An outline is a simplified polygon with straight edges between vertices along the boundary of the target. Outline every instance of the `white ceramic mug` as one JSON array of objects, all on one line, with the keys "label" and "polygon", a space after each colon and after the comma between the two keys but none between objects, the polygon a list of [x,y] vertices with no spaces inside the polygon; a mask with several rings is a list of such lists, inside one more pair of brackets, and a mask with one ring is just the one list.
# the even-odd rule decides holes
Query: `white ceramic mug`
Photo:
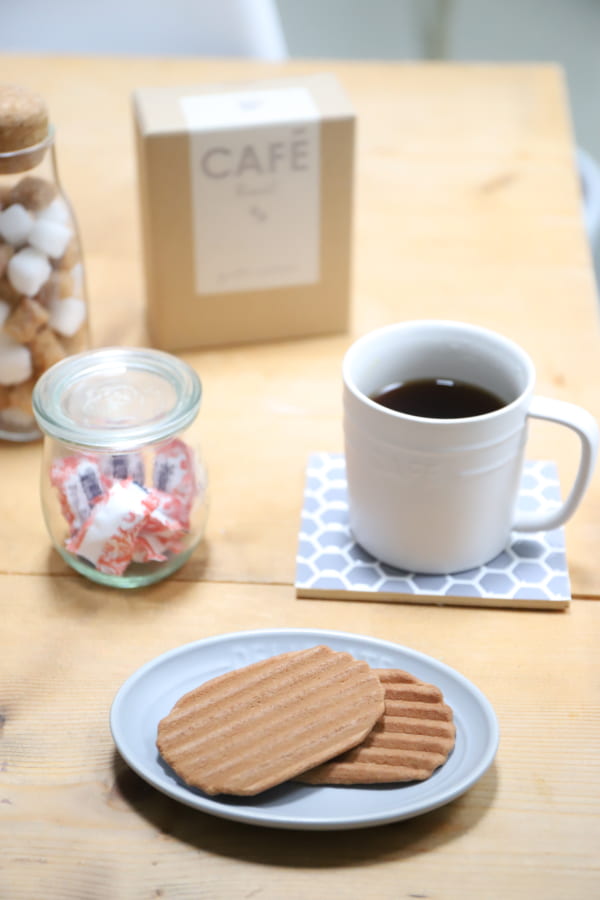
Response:
[{"label": "white ceramic mug", "polygon": [[[598,444],[598,426],[588,411],[564,401],[534,396],[535,368],[529,356],[516,344],[495,332],[470,324],[439,320],[423,320],[393,324],[360,337],[348,350],[343,361],[345,449],[351,529],[357,542],[376,558],[398,568],[421,573],[449,573],[477,567],[493,559],[507,546],[512,530],[531,532],[549,530],[562,525],[573,513],[587,488],[594,466]],[[579,435],[581,451],[577,474],[567,500],[549,513],[515,516],[524,458],[529,416],[567,425]],[[429,378],[443,378],[467,382],[494,393],[505,403],[500,409],[468,418],[427,418],[393,411],[372,400],[386,385]]]}]

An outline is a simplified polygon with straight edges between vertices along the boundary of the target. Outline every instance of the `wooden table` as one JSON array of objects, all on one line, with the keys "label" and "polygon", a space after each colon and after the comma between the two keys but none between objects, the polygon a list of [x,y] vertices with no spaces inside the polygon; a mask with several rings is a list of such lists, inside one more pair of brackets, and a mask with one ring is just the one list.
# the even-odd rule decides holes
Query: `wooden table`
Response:
[{"label": "wooden table", "polygon": [[[3,648],[0,663],[0,897],[7,900],[193,898],[477,898],[589,898],[600,894],[598,862],[600,777],[598,728],[600,604],[600,488],[597,478],[566,532],[574,600],[566,613],[296,600],[293,585],[297,532],[306,457],[313,450],[341,450],[340,360],[352,337],[395,319],[427,316],[462,318],[498,329],[526,346],[538,366],[538,391],[585,405],[600,419],[596,296],[582,221],[563,75],[552,66],[431,66],[294,62],[286,67],[216,61],[0,58],[0,79],[24,83],[46,95],[56,125],[63,182],[77,211],[86,248],[94,344],[146,342],[130,96],[133,87],[242,79],[286,72],[334,71],[348,92],[359,116],[353,334],[185,354],[204,380],[202,427],[214,498],[205,546],[174,578],[140,593],[103,589],[70,572],[50,547],[40,513],[37,483],[41,445],[1,446],[0,585]],[[297,626],[333,628],[384,638],[437,657],[465,674],[491,699],[499,718],[502,739],[495,764],[470,791],[444,808],[405,822],[356,832],[316,833],[267,830],[217,819],[180,805],[147,786],[116,755],[107,720],[111,702],[120,685],[138,666],[166,650],[194,639],[236,630]],[[557,429],[540,425],[532,434],[531,455],[554,455],[565,478],[570,477],[575,445]]]}]

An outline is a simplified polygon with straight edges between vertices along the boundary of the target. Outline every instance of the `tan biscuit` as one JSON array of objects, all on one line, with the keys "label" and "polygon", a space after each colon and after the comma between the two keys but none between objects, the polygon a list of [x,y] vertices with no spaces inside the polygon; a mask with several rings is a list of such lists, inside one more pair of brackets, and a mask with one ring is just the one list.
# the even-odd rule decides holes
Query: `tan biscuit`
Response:
[{"label": "tan biscuit", "polygon": [[8,389],[8,401],[7,406],[12,409],[17,409],[28,415],[33,415],[32,402],[32,395],[35,382],[35,378],[32,378],[18,385],[12,386]]},{"label": "tan biscuit", "polygon": [[24,295],[15,289],[8,277],[6,271],[0,278],[0,298],[12,306],[16,305]]},{"label": "tan biscuit", "polygon": [[12,188],[8,199],[10,203],[18,203],[27,209],[34,212],[38,212],[47,207],[57,195],[58,191],[56,185],[46,179],[35,176],[27,175],[20,179]]},{"label": "tan biscuit", "polygon": [[4,242],[0,242],[0,280],[5,275],[8,264],[11,258],[14,253],[14,248],[10,245]]},{"label": "tan biscuit", "polygon": [[385,713],[362,743],[353,749],[300,776],[297,780],[312,784],[360,784],[423,781],[445,762],[454,745],[455,733],[452,710],[444,703],[441,691],[435,686],[428,684],[401,670],[375,669],[385,689]]},{"label": "tan biscuit", "polygon": [[87,325],[85,322],[80,329],[73,335],[69,337],[61,336],[61,343],[67,355],[71,355],[81,352],[86,349],[88,341]]},{"label": "tan biscuit", "polygon": [[349,654],[319,646],[272,657],[215,678],[183,696],[158,726],[157,744],[162,757],[186,783],[210,794],[254,795],[294,777],[303,771],[357,744],[366,736],[383,712],[383,687],[366,662],[358,662]]},{"label": "tan biscuit", "polygon": [[72,237],[62,257],[57,260],[52,260],[53,266],[59,270],[70,270],[81,260],[81,252],[78,241],[76,237]]},{"label": "tan biscuit", "polygon": [[65,269],[52,270],[52,272],[35,297],[36,301],[47,307],[52,301],[68,297],[73,296],[74,284],[74,280],[70,271]]},{"label": "tan biscuit", "polygon": [[39,373],[46,371],[53,364],[63,359],[66,355],[63,345],[49,327],[42,327],[35,335],[32,341],[28,344],[31,354],[33,365],[36,372]]},{"label": "tan biscuit", "polygon": [[21,343],[30,343],[38,331],[47,323],[49,316],[45,308],[33,298],[25,297],[14,308],[4,324],[4,330],[15,340]]}]

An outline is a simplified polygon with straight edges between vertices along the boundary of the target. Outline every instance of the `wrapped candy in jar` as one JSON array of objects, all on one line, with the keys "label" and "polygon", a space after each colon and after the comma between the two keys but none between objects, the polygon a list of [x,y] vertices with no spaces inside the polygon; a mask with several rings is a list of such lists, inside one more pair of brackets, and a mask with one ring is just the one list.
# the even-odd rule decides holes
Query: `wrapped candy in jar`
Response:
[{"label": "wrapped candy in jar", "polygon": [[54,363],[88,346],[86,291],[80,242],[74,215],[59,183],[54,148],[54,134],[43,98],[16,85],[0,85],[0,438],[15,441],[28,441],[41,437],[32,412],[32,392],[37,379]]},{"label": "wrapped candy in jar", "polygon": [[201,397],[201,383],[192,368],[171,354],[149,349],[114,347],[80,353],[58,362],[40,377],[33,391],[33,407],[36,420],[45,437],[41,481],[42,507],[53,545],[70,566],[93,581],[117,587],[139,587],[162,579],[184,564],[202,539],[207,515],[207,479],[197,436],[197,418]]}]

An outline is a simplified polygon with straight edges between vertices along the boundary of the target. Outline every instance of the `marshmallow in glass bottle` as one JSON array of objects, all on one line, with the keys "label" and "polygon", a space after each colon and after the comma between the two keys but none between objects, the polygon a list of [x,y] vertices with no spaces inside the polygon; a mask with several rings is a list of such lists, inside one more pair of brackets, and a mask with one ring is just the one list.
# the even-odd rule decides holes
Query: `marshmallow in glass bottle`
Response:
[{"label": "marshmallow in glass bottle", "polygon": [[0,438],[13,441],[30,441],[41,437],[31,406],[33,388],[39,377],[54,363],[88,346],[86,291],[81,246],[75,217],[58,179],[53,131],[44,99],[17,85],[0,85]]}]

